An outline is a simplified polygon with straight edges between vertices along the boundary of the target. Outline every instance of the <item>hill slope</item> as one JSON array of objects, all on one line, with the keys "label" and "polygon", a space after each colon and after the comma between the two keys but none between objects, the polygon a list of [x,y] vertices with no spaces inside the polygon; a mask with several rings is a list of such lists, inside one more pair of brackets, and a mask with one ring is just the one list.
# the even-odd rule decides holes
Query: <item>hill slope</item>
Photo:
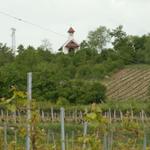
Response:
[{"label": "hill slope", "polygon": [[148,94],[150,82],[150,65],[136,65],[132,66],[129,66],[122,70],[121,70],[114,74],[104,83],[106,85],[107,89],[107,95],[108,99],[115,100],[125,100],[129,99],[142,100],[146,100],[150,98],[149,94]]}]

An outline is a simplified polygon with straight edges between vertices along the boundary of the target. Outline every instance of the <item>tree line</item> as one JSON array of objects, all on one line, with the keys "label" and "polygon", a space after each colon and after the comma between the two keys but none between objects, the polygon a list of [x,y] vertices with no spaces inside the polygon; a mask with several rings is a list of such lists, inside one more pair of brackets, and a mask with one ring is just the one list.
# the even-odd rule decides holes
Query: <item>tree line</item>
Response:
[{"label": "tree line", "polygon": [[0,44],[0,97],[2,98],[6,97],[7,98],[11,96],[12,92],[12,87],[25,91],[26,89],[26,76],[27,72],[33,72],[33,97],[40,101],[51,101],[52,103],[63,104],[88,104],[94,102],[98,103],[106,100],[106,87],[100,83],[103,78],[108,78],[111,73],[117,70],[122,68],[126,65],[135,64],[150,64],[150,34],[140,36],[134,35],[129,35],[124,31],[122,26],[118,26],[117,28],[111,30],[103,26],[101,26],[94,30],[89,32],[86,40],[82,41],[80,46],[80,50],[76,53],[71,53],[66,55],[61,52],[55,53],[57,54],[52,53],[51,48],[47,44],[39,46],[37,49],[32,46],[24,47],[23,45],[19,45],[17,49],[19,54],[15,56],[12,50],[5,44]]}]

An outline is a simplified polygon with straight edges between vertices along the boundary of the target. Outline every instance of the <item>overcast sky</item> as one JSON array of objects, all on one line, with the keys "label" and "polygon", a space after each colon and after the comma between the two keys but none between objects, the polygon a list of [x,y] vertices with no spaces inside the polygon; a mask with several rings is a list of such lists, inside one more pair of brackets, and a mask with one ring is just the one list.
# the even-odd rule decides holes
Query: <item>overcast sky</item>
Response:
[{"label": "overcast sky", "polygon": [[28,45],[38,46],[41,44],[41,40],[47,38],[52,44],[53,49],[58,49],[67,39],[67,30],[71,25],[76,31],[75,36],[76,40],[80,42],[85,39],[89,31],[96,29],[99,25],[105,26],[112,29],[119,25],[123,25],[125,31],[129,34],[136,34],[140,35],[145,34],[150,32],[150,0],[0,0],[0,11],[1,11],[26,20],[64,35],[65,36],[61,36],[48,31],[42,30],[38,28],[15,20],[6,16],[0,15],[0,42],[7,43],[9,47],[11,44],[11,32],[10,28],[13,27],[17,29],[16,36],[17,45],[21,44]]}]

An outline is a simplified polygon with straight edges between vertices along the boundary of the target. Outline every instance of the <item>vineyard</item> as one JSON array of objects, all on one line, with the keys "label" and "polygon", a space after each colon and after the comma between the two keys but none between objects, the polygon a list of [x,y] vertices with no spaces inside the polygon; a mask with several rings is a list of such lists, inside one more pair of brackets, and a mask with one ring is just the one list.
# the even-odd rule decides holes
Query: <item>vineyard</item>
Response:
[{"label": "vineyard", "polygon": [[[40,150],[54,150],[82,150],[86,149],[95,150],[99,149],[100,150],[145,150],[149,149],[150,143],[149,144],[150,135],[149,128],[150,116],[142,110],[138,113],[134,113],[134,111],[130,110],[125,113],[121,111],[112,111],[110,110],[106,112],[101,111],[100,106],[98,107],[94,104],[87,109],[86,106],[84,111],[75,109],[69,110],[62,109],[64,108],[56,109],[52,107],[47,112],[37,109],[34,105],[32,112],[32,116],[30,124],[31,128],[30,134],[31,142],[31,149]],[[28,124],[26,115],[25,110],[20,109],[20,111],[12,112],[7,110],[1,110],[0,123],[1,150],[26,150],[27,124]]]},{"label": "vineyard", "polygon": [[[150,9],[150,0],[104,0],[86,1],[78,0],[74,1],[60,0],[36,0],[38,1],[30,0],[14,1],[6,0],[1,3],[0,15],[1,19],[0,54],[0,150],[150,150],[150,22],[148,18]],[[68,31],[66,26],[69,22],[77,27],[70,26]],[[11,34],[7,33],[11,30]]]},{"label": "vineyard", "polygon": [[[32,73],[28,73],[27,88],[27,92],[18,91],[14,86],[12,90],[13,92],[12,98],[6,99],[2,98],[0,102],[0,150],[86,150],[84,149],[91,150],[150,150],[150,134],[149,130],[150,126],[150,115],[149,110],[150,106],[148,103],[136,102],[129,103],[127,100],[124,104],[119,102],[109,103],[95,104],[80,106],[67,106],[63,107],[58,105],[53,105],[47,102],[38,102],[34,99],[32,99]],[[148,91],[148,85],[143,88],[149,80],[150,73],[148,68],[144,69],[128,68],[117,74],[118,77],[113,79],[108,85],[112,88],[107,92],[115,95],[116,87],[121,94],[117,94],[121,100],[121,95],[125,94],[124,96],[137,95],[131,98],[138,98],[139,93],[144,91],[142,96],[146,98]],[[143,85],[141,87],[139,90],[139,85]],[[117,80],[120,78],[121,82]],[[142,82],[144,78],[145,83]],[[129,91],[128,88],[132,88]]]},{"label": "vineyard", "polygon": [[113,77],[106,82],[105,83],[106,87],[107,85],[107,96],[109,99],[122,100],[134,99],[137,100],[145,100],[149,99],[149,92],[148,94],[150,79],[150,70],[149,66],[142,65],[140,66],[139,64],[138,68],[135,64],[135,66],[131,66],[124,69],[120,71],[113,75]]}]

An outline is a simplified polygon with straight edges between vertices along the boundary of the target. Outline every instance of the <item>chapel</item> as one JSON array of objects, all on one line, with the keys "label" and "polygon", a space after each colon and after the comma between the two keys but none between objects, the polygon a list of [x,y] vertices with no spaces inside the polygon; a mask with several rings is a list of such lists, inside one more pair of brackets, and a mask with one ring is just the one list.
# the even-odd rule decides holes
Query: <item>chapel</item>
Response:
[{"label": "chapel", "polygon": [[63,44],[59,50],[60,51],[61,51],[65,54],[72,53],[76,53],[79,49],[80,45],[78,44],[74,38],[74,35],[75,31],[71,26],[67,32],[68,32],[68,40]]}]

